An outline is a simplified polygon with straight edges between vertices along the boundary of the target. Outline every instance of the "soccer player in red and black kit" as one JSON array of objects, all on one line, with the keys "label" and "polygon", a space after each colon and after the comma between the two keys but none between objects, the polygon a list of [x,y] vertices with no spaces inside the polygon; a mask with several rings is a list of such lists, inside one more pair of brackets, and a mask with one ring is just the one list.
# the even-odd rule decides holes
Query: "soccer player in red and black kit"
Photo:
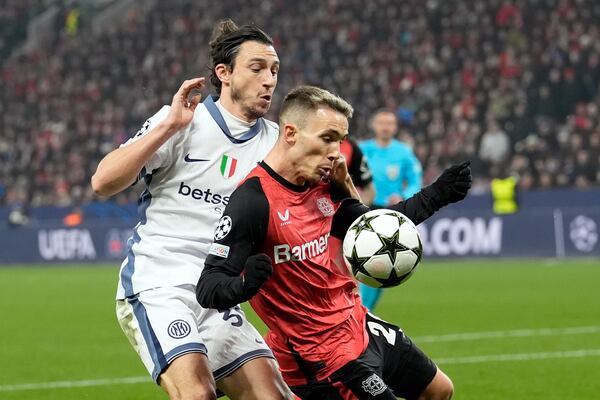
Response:
[{"label": "soccer player in red and black kit", "polygon": [[[394,399],[399,396],[409,399],[450,399],[453,390],[451,381],[399,328],[373,316],[361,305],[355,283],[345,270],[335,264],[328,243],[329,236],[342,238],[352,221],[370,209],[350,196],[356,193],[340,155],[340,143],[347,134],[352,107],[342,99],[322,89],[306,86],[290,92],[285,98],[280,115],[280,135],[274,148],[234,192],[216,229],[215,238],[197,287],[197,298],[202,306],[224,309],[248,300],[269,329],[266,339],[277,359],[286,382],[301,399]],[[416,223],[422,222],[441,207],[463,199],[471,185],[470,167],[465,163],[445,170],[438,180],[411,198],[390,207],[405,214]]]}]

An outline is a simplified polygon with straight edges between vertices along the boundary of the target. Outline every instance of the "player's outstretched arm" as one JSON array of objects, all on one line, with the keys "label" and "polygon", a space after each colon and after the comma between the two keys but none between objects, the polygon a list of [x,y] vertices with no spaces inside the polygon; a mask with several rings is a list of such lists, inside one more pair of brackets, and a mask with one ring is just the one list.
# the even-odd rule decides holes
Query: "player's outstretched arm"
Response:
[{"label": "player's outstretched arm", "polygon": [[195,110],[200,101],[200,95],[189,97],[192,90],[204,87],[204,78],[201,77],[185,81],[174,96],[166,117],[157,122],[149,131],[137,140],[114,150],[105,156],[100,162],[95,173],[92,177],[91,184],[95,193],[102,196],[110,196],[120,192],[135,182],[140,172],[144,166],[163,144],[176,133],[186,126],[191,122]]},{"label": "player's outstretched arm", "polygon": [[[388,207],[404,214],[416,224],[423,222],[441,208],[449,204],[463,200],[466,196],[472,183],[470,160],[461,164],[452,166],[443,171],[437,180],[410,198]],[[332,225],[332,235],[339,238],[343,238],[347,230],[355,219],[371,209],[353,199],[344,201],[336,213]]]},{"label": "player's outstretched arm", "polygon": [[263,284],[270,276],[273,270],[271,260],[266,254],[257,254],[268,230],[269,212],[269,206],[258,178],[250,178],[238,187],[233,193],[215,232],[215,240],[211,247],[196,289],[196,296],[199,303],[206,308],[226,309],[248,300],[255,295]]},{"label": "player's outstretched arm", "polygon": [[463,200],[466,196],[472,184],[472,178],[470,165],[470,161],[466,161],[460,164],[451,166],[443,171],[441,175],[430,185],[424,188],[416,194],[405,201],[404,201],[389,207],[404,214],[410,218],[415,224],[419,224],[428,218],[441,208],[447,205]]}]

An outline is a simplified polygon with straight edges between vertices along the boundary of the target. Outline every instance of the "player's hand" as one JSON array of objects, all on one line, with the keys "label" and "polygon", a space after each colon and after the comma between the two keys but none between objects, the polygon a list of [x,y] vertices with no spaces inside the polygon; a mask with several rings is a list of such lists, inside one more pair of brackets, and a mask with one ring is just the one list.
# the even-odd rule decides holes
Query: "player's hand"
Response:
[{"label": "player's hand", "polygon": [[348,170],[346,160],[342,154],[338,159],[334,161],[332,169],[329,174],[326,178],[329,182],[341,192],[347,196],[361,201],[360,195],[353,182],[350,175]]},{"label": "player's hand", "polygon": [[344,156],[340,156],[339,158],[334,161],[332,168],[328,175],[326,179],[333,184],[340,186],[345,186],[346,182],[350,178],[346,162]]},{"label": "player's hand", "polygon": [[201,94],[196,94],[191,96],[192,90],[199,90],[204,87],[205,77],[200,77],[184,81],[183,83],[177,92],[173,97],[170,110],[164,122],[169,125],[171,131],[176,132],[188,125],[192,120],[195,110],[201,99]]},{"label": "player's hand", "polygon": [[472,185],[472,178],[470,165],[471,161],[466,161],[461,164],[452,166],[444,170],[440,177],[431,185],[439,195],[441,200],[446,204],[454,203],[464,199]]},{"label": "player's hand", "polygon": [[247,296],[249,298],[255,295],[266,280],[268,280],[273,271],[272,262],[269,256],[263,253],[253,255],[248,258],[245,265],[243,286]]}]

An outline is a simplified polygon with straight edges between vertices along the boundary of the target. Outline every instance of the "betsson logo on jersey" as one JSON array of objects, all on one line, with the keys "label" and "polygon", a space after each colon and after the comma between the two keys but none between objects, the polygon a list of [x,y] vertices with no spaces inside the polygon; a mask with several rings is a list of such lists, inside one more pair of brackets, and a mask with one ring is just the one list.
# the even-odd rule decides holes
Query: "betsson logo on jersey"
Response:
[{"label": "betsson logo on jersey", "polygon": [[184,182],[180,182],[178,194],[185,196],[190,196],[194,199],[199,200],[203,200],[209,204],[218,204],[227,205],[229,201],[230,197],[217,193],[213,193],[210,188],[204,189],[194,188],[190,186],[185,184]]},{"label": "betsson logo on jersey", "polygon": [[327,233],[317,239],[292,247],[288,244],[274,245],[274,254],[275,264],[277,264],[289,261],[302,261],[323,254],[328,249],[328,239],[331,234]]}]

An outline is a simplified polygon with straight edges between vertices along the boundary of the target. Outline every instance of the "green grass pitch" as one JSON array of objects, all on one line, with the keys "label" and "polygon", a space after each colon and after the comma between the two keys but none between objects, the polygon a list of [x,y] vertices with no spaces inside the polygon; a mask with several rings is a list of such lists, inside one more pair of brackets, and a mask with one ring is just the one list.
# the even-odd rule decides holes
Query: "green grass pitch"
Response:
[{"label": "green grass pitch", "polygon": [[[455,399],[471,400],[597,399],[600,391],[600,259],[579,261],[505,260],[492,261],[425,262],[412,279],[400,287],[387,290],[375,313],[382,318],[398,324],[425,350],[455,382]],[[93,400],[166,399],[166,395],[146,378],[145,370],[118,327],[114,314],[114,296],[118,266],[40,266],[31,267],[0,267],[0,313],[2,317],[0,332],[0,399],[11,400],[89,399]]]}]

